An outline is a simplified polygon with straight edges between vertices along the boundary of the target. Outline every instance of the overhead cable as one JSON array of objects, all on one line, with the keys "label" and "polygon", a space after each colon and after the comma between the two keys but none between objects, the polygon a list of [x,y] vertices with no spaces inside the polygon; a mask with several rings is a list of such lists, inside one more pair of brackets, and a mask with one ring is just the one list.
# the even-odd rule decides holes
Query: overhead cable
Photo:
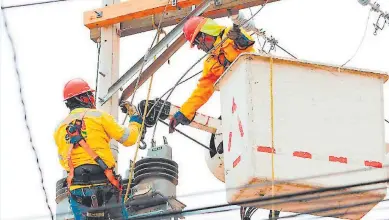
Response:
[{"label": "overhead cable", "polygon": [[[294,218],[303,215],[309,215],[314,214],[331,211],[336,210],[346,209],[358,207],[368,205],[374,204],[376,203],[389,201],[389,199],[383,199],[385,200],[377,199],[375,200],[371,200],[368,202],[363,202],[355,203],[347,205],[340,205],[342,206],[337,205],[328,207],[315,209],[308,211],[291,215],[280,217],[276,218],[279,219],[283,219]],[[273,218],[269,218],[266,220],[273,220]],[[337,215],[343,215],[344,213],[342,214],[334,214]],[[323,218],[329,216],[322,216]]]},{"label": "overhead cable", "polygon": [[[98,87],[98,82],[99,74],[104,74],[102,73],[100,71],[100,60],[101,46],[101,42],[97,43],[97,66],[96,70],[97,68],[96,78],[95,93],[95,97],[97,97]],[[104,76],[106,75],[102,75]]]},{"label": "overhead cable", "polygon": [[46,1],[38,2],[28,3],[13,5],[5,6],[1,6],[1,9],[4,9],[17,8],[31,6],[47,4],[62,2],[70,1],[72,0],[52,0],[50,1]]},{"label": "overhead cable", "polygon": [[[307,201],[311,201],[317,199],[327,198],[331,198],[335,196],[355,194],[372,191],[386,189],[386,186],[367,189],[355,191],[345,191],[337,192],[337,191],[355,187],[371,185],[377,184],[389,181],[389,179],[385,179],[384,181],[376,181],[359,184],[344,185],[339,187],[326,188],[318,189],[316,190],[325,190],[318,192],[314,190],[309,190],[301,191],[297,193],[285,194],[275,197],[264,197],[255,199],[255,201],[249,200],[242,201],[242,205],[248,205],[252,203],[260,203],[261,206],[266,206],[271,205],[271,203],[277,204],[282,204],[297,201],[303,199]],[[354,170],[334,173],[322,175],[312,176],[310,178],[315,178],[319,177],[328,176],[341,175],[345,173],[359,172],[362,169],[357,169],[359,170]],[[181,198],[195,195],[208,194],[214,192],[218,192],[216,191],[209,191],[205,193],[201,192],[199,193],[176,196]],[[279,181],[280,183],[285,182],[290,182],[309,179],[310,177],[305,177],[307,178],[299,178],[291,180]],[[322,195],[319,197],[316,195],[310,195],[315,193],[330,192],[334,192],[335,193]],[[68,215],[71,212],[65,212],[63,213],[57,213],[57,216]],[[258,186],[266,186],[270,183],[261,183],[259,184],[252,184]],[[244,188],[246,189],[251,187],[249,186],[245,186],[243,187],[233,187],[238,190]],[[112,208],[119,207],[121,204],[115,204],[106,208]],[[224,204],[233,206],[238,204]],[[298,197],[300,196],[305,196],[302,198]],[[213,213],[213,211],[207,213]],[[233,210],[232,208],[228,210]]]},{"label": "overhead cable", "polygon": [[260,202],[265,202],[275,200],[285,199],[292,198],[298,196],[303,196],[318,193],[328,192],[364,186],[372,185],[389,182],[389,178],[379,180],[366,182],[362,183],[352,184],[341,186],[319,188],[321,189],[308,190],[295,193],[283,194],[278,196],[270,197],[265,197],[236,202],[232,202],[228,204],[224,204],[208,206],[197,208],[179,211],[170,211],[162,213],[154,214],[150,214],[147,216],[143,216],[135,218],[130,219],[154,219],[158,218],[158,219],[177,216],[185,216],[197,214],[204,211],[210,211],[215,209],[226,208],[232,206],[238,206],[247,205]]},{"label": "overhead cable", "polygon": [[[167,93],[174,89],[174,86],[169,89],[155,101],[156,102],[152,105],[147,114],[146,117],[149,116],[149,115],[153,109],[164,97]],[[201,69],[200,71],[192,75],[186,79],[180,82],[177,86],[182,84],[188,81],[198,75],[203,71]]]},{"label": "overhead cable", "polygon": [[19,89],[20,99],[24,116],[24,120],[25,124],[28,134],[31,148],[33,151],[35,157],[38,170],[40,175],[41,181],[41,186],[45,196],[45,200],[46,204],[51,216],[51,219],[54,220],[54,217],[53,212],[49,204],[47,190],[46,192],[44,181],[43,174],[35,146],[33,140],[30,128],[28,121],[26,108],[24,98],[21,79],[20,72],[18,65],[17,57],[14,42],[9,29],[8,26],[7,17],[6,19],[5,11],[2,9],[3,18],[4,22],[5,30],[6,32],[12,48],[14,66],[17,77]]},{"label": "overhead cable", "polygon": [[366,36],[368,26],[368,22],[369,22],[372,10],[369,10],[369,11],[366,21],[364,32],[362,36],[361,40],[358,47],[357,48],[355,52],[345,63],[340,66],[340,68],[344,66],[354,58],[357,54],[359,50],[363,43]]}]

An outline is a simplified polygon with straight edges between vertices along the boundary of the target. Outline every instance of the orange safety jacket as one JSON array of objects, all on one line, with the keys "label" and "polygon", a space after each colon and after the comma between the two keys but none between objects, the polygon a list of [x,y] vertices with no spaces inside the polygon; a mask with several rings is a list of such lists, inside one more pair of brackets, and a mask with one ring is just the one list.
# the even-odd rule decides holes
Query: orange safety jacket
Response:
[{"label": "orange safety jacket", "polygon": [[[238,49],[234,44],[234,41],[228,38],[228,39],[224,41],[222,45],[213,51],[206,59],[203,64],[203,70],[202,75],[198,82],[197,86],[185,103],[181,106],[180,110],[187,119],[192,120],[197,110],[205,104],[209,99],[212,95],[214,91],[214,84],[224,72],[227,67],[231,63],[236,59],[239,54],[247,52],[254,52],[256,51],[253,45],[243,50]],[[227,34],[231,27],[229,28],[225,28],[222,36],[218,36],[214,44],[214,46],[218,45],[223,39],[227,38]],[[248,39],[253,41],[253,39],[248,33],[241,29],[241,31]],[[222,58],[227,59],[225,63]]]},{"label": "orange safety jacket", "polygon": [[[115,167],[116,163],[110,148],[110,140],[114,139],[125,146],[130,146],[135,144],[140,133],[141,124],[134,122],[130,122],[128,127],[124,127],[117,123],[111,115],[101,110],[84,108],[78,108],[71,111],[69,115],[59,124],[54,133],[54,139],[58,149],[58,153],[60,164],[66,171],[70,172],[71,168],[69,166],[67,158],[72,145],[69,142],[66,129],[70,122],[73,122],[77,119],[83,119],[85,125],[82,129],[81,132],[86,142],[90,147],[105,163],[110,168]],[[82,147],[72,148],[70,156],[74,167],[75,168],[81,165],[90,164],[98,165],[94,159]],[[88,187],[91,185],[71,185],[70,190],[84,187]]]}]

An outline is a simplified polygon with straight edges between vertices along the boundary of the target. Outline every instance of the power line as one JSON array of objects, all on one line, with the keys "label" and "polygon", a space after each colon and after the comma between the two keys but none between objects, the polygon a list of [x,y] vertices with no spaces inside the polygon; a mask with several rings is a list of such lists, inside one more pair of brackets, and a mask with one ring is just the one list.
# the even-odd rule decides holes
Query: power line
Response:
[{"label": "power line", "polygon": [[[331,217],[335,218],[339,216],[340,215],[342,214],[332,214],[334,215],[329,215],[317,216],[312,219],[319,218]],[[363,212],[363,210],[359,210],[361,209],[351,212],[347,212],[347,214],[358,214],[362,212]],[[389,207],[386,207],[382,208],[374,208],[374,212],[375,211],[389,210]],[[389,201],[389,199],[385,199],[381,201],[382,203],[387,202]],[[373,211],[372,209],[371,211]]]},{"label": "power line", "polygon": [[27,117],[26,107],[25,105],[21,82],[20,73],[18,65],[16,51],[13,39],[8,28],[8,24],[4,10],[2,9],[3,18],[4,22],[5,30],[9,39],[11,46],[12,49],[14,66],[17,77],[19,87],[20,99],[22,105],[22,109],[24,114],[24,119],[29,138],[30,144],[35,156],[38,169],[40,174],[42,190],[43,190],[45,196],[45,200],[46,204],[51,216],[51,219],[54,220],[54,218],[53,213],[48,201],[48,196],[45,187],[42,170],[40,164],[36,149],[34,145],[30,128]]},{"label": "power line", "polygon": [[54,0],[50,1],[45,1],[39,2],[29,3],[14,5],[5,6],[1,6],[1,9],[5,9],[14,8],[23,7],[39,5],[54,3],[69,1],[72,1],[70,0]]},{"label": "power line", "polygon": [[357,54],[359,50],[363,43],[366,36],[368,26],[368,22],[369,22],[372,10],[369,10],[368,16],[366,20],[365,29],[362,37],[360,43],[355,52],[345,63],[340,66],[340,68],[344,66],[354,58]]},{"label": "power line", "polygon": [[[252,203],[262,203],[259,205],[265,206],[273,204],[281,204],[296,201],[303,199],[309,201],[322,198],[330,198],[334,196],[342,195],[346,195],[373,191],[382,189],[386,189],[388,187],[379,187],[368,189],[361,190],[357,191],[344,191],[337,193],[322,195],[319,198],[317,195],[313,195],[310,197],[296,198],[294,197],[310,195],[316,193],[323,193],[310,190],[301,191],[298,193],[284,194],[279,198],[278,196],[274,197],[266,197],[258,198],[253,202],[250,200],[242,201],[244,205]],[[364,169],[355,170],[333,173],[324,175],[320,175],[303,178],[300,178],[282,181],[276,182],[274,183],[277,184],[286,182],[290,182],[315,178],[320,177],[330,176],[337,175],[341,175],[346,173],[350,173],[362,171]],[[379,183],[373,182],[366,182],[368,183],[363,183],[359,185],[354,186],[350,185],[340,186],[345,188],[339,189],[333,188],[331,189],[327,188],[317,189],[320,190],[325,190],[322,192],[328,192],[346,189],[348,188],[357,187],[365,185],[373,185]],[[216,191],[210,191],[206,192],[202,192],[193,195],[208,194]],[[72,213],[70,212],[66,212],[64,213],[57,213],[57,216],[67,215]],[[260,186],[266,186],[270,183],[261,183],[253,185]],[[119,207],[122,204],[114,204],[116,205],[108,206],[107,208]],[[252,186],[246,186],[244,187],[234,187],[234,189],[250,188]],[[181,198],[184,197],[193,196],[190,194],[178,196],[176,196]],[[282,196],[286,196],[287,201],[281,199],[286,199]],[[273,200],[281,200],[277,202],[273,202]],[[221,211],[213,211],[209,213],[219,212]],[[36,219],[43,216],[37,216]],[[231,207],[235,204],[230,204]],[[19,219],[24,219],[23,217]],[[385,180],[389,181],[389,179]],[[381,183],[381,181],[378,182]]]},{"label": "power line", "polygon": [[[163,95],[159,97],[151,107],[148,112],[146,116],[146,117],[149,116],[149,115],[153,109],[162,99],[167,93],[174,89],[174,86],[172,87],[166,91]],[[180,82],[177,86],[182,84],[188,81],[198,75],[203,71],[201,69],[200,71],[192,75],[186,79]]]},{"label": "power line", "polygon": [[187,214],[197,214],[202,211],[207,210],[211,210],[215,209],[224,208],[237,205],[238,206],[246,205],[254,203],[270,201],[275,200],[292,198],[298,196],[310,195],[311,194],[327,192],[341,190],[363,186],[373,185],[383,183],[388,183],[389,179],[381,179],[383,180],[372,181],[361,183],[345,185],[344,186],[328,187],[312,190],[308,190],[296,193],[285,194],[278,196],[261,198],[246,200],[245,201],[233,202],[229,204],[225,204],[208,206],[180,211],[171,211],[163,213],[153,214],[146,216],[139,217],[133,219],[147,219],[164,218],[168,217],[181,216]]},{"label": "power line", "polygon": [[[359,207],[360,206],[368,205],[380,202],[384,202],[389,201],[389,199],[386,199],[382,200],[374,200],[367,202],[362,202],[354,204],[339,206],[332,206],[324,208],[316,209],[315,209],[302,213],[295,214],[282,217],[278,217],[278,219],[284,219],[297,217],[301,215],[316,214],[316,213],[327,212],[329,211],[342,209]],[[342,215],[344,214],[334,214],[330,216],[320,216],[323,217],[329,217]],[[272,220],[272,218],[267,219],[270,220]]]}]

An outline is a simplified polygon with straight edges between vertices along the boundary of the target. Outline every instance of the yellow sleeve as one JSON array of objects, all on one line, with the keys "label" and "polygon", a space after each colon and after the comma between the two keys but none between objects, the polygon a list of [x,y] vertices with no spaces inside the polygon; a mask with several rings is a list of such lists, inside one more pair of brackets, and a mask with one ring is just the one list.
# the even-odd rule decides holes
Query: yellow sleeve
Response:
[{"label": "yellow sleeve", "polygon": [[59,162],[62,167],[66,170],[68,171],[69,169],[68,164],[65,163],[65,162],[67,159],[67,153],[62,145],[64,144],[62,140],[62,143],[60,140],[61,136],[59,128],[58,130],[57,128],[53,134],[54,141],[57,147],[57,150]]},{"label": "yellow sleeve", "polygon": [[122,144],[127,147],[130,146],[134,145],[137,141],[138,137],[140,134],[140,130],[141,126],[139,123],[133,122],[129,123],[129,126],[127,127],[122,126],[116,122],[116,121],[111,115],[104,112],[102,116],[102,122],[103,126],[109,137],[113,138],[114,139]]},{"label": "yellow sleeve", "polygon": [[209,57],[204,63],[203,74],[198,83],[197,86],[185,103],[181,107],[180,111],[184,114],[187,119],[192,120],[197,110],[205,104],[209,99],[212,95],[214,91],[213,85],[222,74],[224,72],[224,68],[214,57]]}]

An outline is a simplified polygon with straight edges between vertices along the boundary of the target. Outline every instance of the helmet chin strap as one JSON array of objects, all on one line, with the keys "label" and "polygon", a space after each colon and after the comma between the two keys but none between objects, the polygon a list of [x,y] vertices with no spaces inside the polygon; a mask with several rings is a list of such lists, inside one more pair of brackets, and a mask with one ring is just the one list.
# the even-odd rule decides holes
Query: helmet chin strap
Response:
[{"label": "helmet chin strap", "polygon": [[[95,99],[92,94],[92,99],[91,97],[87,92],[86,96],[87,95],[89,102],[92,106],[90,107],[92,108],[96,108],[96,104]],[[92,100],[93,97],[93,102]]]}]

